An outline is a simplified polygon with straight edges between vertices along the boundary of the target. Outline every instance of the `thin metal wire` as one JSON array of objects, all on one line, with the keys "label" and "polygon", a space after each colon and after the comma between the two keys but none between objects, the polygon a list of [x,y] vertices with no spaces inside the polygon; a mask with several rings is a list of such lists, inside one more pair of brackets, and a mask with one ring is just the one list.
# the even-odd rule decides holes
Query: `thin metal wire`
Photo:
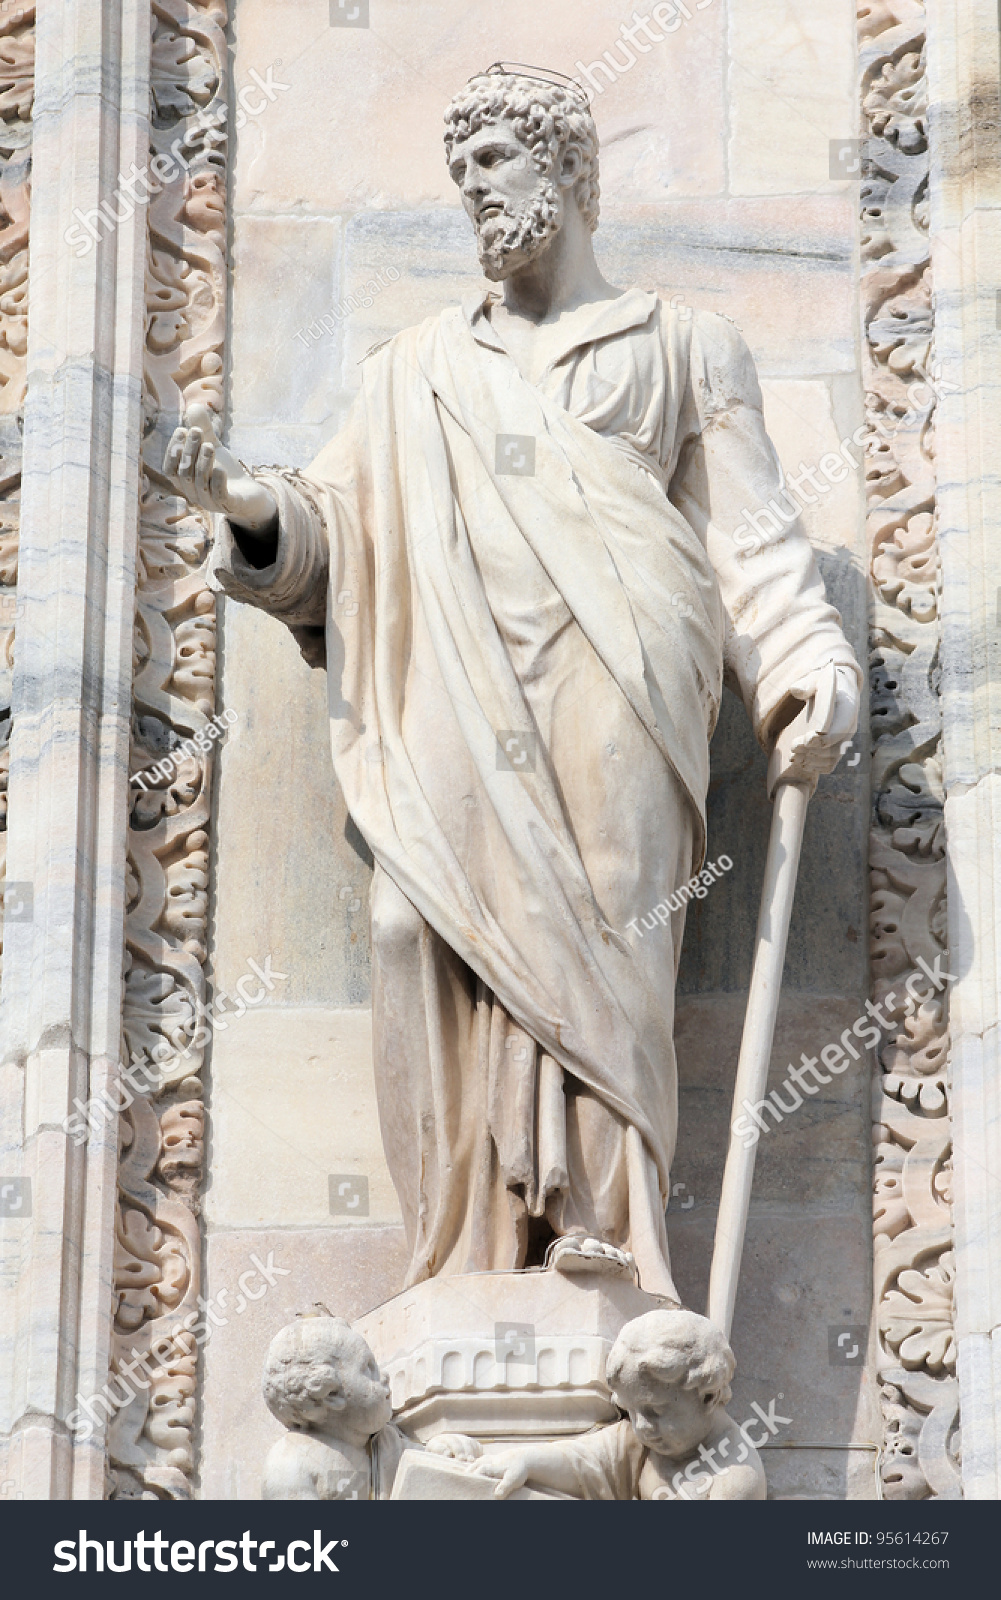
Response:
[{"label": "thin metal wire", "polygon": [[580,98],[589,112],[592,104],[590,97],[579,80],[557,72],[528,66],[524,64],[498,61],[474,76],[468,82],[473,82],[475,78],[491,75],[517,75],[555,87],[571,88]]},{"label": "thin metal wire", "polygon": [[823,1450],[870,1451],[874,1452],[874,1476],[876,1495],[876,1500],[882,1502],[884,1498],[880,1471],[883,1457],[883,1445],[867,1442],[851,1444],[839,1443],[785,1442],[773,1441],[763,1443],[756,1448],[760,1451],[775,1449],[816,1449]]}]

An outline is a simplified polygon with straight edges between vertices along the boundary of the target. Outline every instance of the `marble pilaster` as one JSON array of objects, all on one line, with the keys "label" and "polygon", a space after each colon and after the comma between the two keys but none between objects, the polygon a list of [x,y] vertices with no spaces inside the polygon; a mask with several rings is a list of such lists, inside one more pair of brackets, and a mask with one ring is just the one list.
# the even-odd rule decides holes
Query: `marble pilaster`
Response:
[{"label": "marble pilaster", "polygon": [[17,1267],[3,1288],[0,1426],[8,1439],[7,1477],[25,1498],[102,1498],[105,1450],[99,1427],[88,1444],[74,1444],[66,1420],[76,1404],[108,1381],[116,1146],[114,1125],[85,1145],[75,1144],[63,1125],[73,1106],[115,1079],[119,1067],[126,867],[125,837],[140,439],[146,229],[143,209],[95,229],[102,237],[83,251],[66,238],[73,226],[115,193],[119,173],[146,162],[149,120],[149,0],[69,0],[39,10],[31,253],[32,267],[17,646],[13,688],[7,883],[23,885],[30,914],[7,920],[1,1022],[4,1079],[2,1166],[31,1180],[31,1215],[21,1223]]},{"label": "marble pilaster", "polygon": [[1001,414],[998,293],[1001,282],[1001,151],[998,138],[1000,52],[998,10],[991,0],[929,0],[929,129],[932,157],[930,222],[936,289],[936,346],[943,380],[937,436],[943,600],[941,667],[945,762],[950,971],[956,975],[952,990],[952,1060],[955,1148],[956,1325],[963,1434],[963,1486],[967,1498],[996,1499],[1001,1493],[1001,1356],[996,1335],[1001,1321],[1001,1120],[998,1055],[1001,960],[997,937],[1001,874],[997,827],[1001,749],[1001,636],[998,628],[1001,567],[997,530],[1001,516],[1001,480],[995,447]]}]

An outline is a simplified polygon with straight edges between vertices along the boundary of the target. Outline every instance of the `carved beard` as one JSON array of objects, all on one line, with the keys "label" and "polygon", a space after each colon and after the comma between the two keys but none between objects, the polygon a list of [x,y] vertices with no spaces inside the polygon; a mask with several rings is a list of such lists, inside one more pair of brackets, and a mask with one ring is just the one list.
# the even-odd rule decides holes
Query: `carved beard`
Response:
[{"label": "carved beard", "polygon": [[559,191],[554,183],[546,179],[531,199],[521,203],[504,202],[504,211],[477,227],[477,245],[480,263],[486,277],[493,282],[502,280],[518,268],[537,258],[560,230]]}]

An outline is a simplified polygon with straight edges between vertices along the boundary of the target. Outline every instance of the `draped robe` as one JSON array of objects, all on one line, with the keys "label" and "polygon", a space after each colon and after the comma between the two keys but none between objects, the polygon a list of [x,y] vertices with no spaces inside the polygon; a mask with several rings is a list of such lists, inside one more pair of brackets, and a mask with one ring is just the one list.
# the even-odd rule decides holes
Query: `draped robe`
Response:
[{"label": "draped robe", "polygon": [[755,367],[735,327],[715,315],[683,315],[637,289],[601,305],[536,384],[523,377],[489,322],[490,300],[437,316],[371,352],[349,422],[305,473],[260,470],[280,506],[277,555],[262,569],[251,543],[218,518],[212,582],[287,622],[308,653],[324,628],[333,761],[350,813],[376,860],[371,902],[375,1069],[382,1135],[412,1249],[408,1284],[439,1273],[511,1269],[536,1259],[546,1237],[581,1230],[634,1252],[643,1288],[675,1298],[664,1222],[677,1120],[673,998],[685,909],[640,940],[628,926],[692,876],[704,859],[708,748],[726,672],[765,746],[794,686],[832,659],[858,670],[797,523],[755,555],[745,557],[724,531],[782,487],[782,473],[764,429]]}]

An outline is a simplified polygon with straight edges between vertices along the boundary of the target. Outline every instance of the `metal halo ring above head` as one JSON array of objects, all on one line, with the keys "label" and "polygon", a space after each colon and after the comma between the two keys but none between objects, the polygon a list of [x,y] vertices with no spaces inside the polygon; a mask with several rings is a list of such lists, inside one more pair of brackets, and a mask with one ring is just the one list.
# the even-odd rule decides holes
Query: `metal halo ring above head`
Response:
[{"label": "metal halo ring above head", "polygon": [[579,97],[585,109],[590,112],[591,100],[583,86],[576,79],[548,69],[531,67],[524,64],[498,61],[482,71],[473,75],[469,82],[473,82],[476,78],[492,75],[514,75],[526,78],[552,86],[567,89]]}]

